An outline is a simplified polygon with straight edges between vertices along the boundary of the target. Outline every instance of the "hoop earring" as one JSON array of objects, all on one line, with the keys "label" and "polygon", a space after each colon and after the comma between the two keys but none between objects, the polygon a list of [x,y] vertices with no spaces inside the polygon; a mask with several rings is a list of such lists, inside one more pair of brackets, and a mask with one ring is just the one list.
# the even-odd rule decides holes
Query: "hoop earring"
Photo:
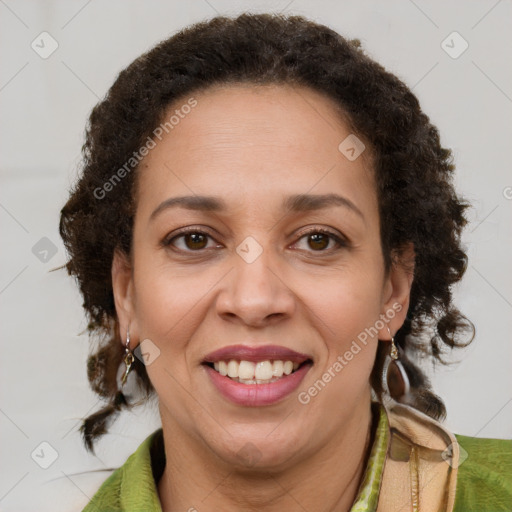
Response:
[{"label": "hoop earring", "polygon": [[386,372],[386,379],[388,392],[391,397],[398,402],[407,402],[410,391],[410,383],[409,378],[403,364],[399,359],[399,354],[398,349],[395,343],[394,338],[391,334],[389,327],[387,327],[391,338],[390,359]]},{"label": "hoop earring", "polygon": [[134,360],[134,356],[129,346],[130,344],[130,339],[129,328],[127,331],[124,362],[126,367],[125,371],[121,380],[121,387],[123,387],[131,370]]}]

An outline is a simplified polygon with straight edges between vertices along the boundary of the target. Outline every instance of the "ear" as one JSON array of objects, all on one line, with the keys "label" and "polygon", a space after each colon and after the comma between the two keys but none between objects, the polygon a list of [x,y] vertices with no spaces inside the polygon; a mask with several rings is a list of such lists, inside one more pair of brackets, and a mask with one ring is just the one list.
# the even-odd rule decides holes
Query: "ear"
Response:
[{"label": "ear", "polygon": [[392,336],[398,331],[403,324],[405,320],[409,306],[410,298],[410,293],[414,277],[415,253],[413,244],[409,243],[398,251],[394,251],[392,255],[392,264],[384,283],[382,300],[383,298],[383,302],[381,314],[381,319],[387,324],[381,329],[379,329],[379,340],[391,340],[390,335],[390,331]]},{"label": "ear", "polygon": [[129,328],[131,341],[130,346],[132,350],[137,344],[139,339],[137,325],[135,317],[135,301],[133,275],[131,263],[126,255],[116,248],[114,253],[111,270],[112,284],[115,305],[119,326],[121,342],[124,346],[126,342],[126,334]]}]

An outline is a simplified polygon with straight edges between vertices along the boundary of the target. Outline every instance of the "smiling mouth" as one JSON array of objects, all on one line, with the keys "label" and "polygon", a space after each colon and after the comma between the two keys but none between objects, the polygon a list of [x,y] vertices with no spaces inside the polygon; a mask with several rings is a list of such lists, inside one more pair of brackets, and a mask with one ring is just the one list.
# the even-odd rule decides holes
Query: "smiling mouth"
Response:
[{"label": "smiling mouth", "polygon": [[304,365],[312,365],[311,358],[300,363],[289,360],[267,360],[255,362],[251,361],[230,359],[230,360],[203,363],[213,369],[221,375],[226,377],[236,382],[248,385],[263,384],[269,384],[280,380],[292,374]]}]

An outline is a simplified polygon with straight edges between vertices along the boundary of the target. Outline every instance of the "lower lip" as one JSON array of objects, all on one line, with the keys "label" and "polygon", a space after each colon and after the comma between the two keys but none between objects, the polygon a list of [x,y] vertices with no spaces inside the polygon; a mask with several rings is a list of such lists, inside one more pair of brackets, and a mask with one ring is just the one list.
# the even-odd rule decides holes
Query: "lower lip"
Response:
[{"label": "lower lip", "polygon": [[285,376],[274,382],[266,384],[244,384],[233,380],[226,376],[222,376],[219,372],[208,366],[205,367],[212,382],[223,396],[236,404],[244,406],[263,406],[273,404],[281,400],[296,390],[312,365],[309,362],[299,367],[296,371],[289,375]]}]

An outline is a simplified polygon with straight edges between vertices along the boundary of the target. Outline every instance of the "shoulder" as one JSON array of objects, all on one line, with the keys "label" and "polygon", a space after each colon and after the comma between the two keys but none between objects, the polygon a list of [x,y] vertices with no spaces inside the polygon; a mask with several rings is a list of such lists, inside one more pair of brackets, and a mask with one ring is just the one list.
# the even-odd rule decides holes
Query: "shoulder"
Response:
[{"label": "shoulder", "polygon": [[461,457],[458,469],[456,493],[454,512],[487,512],[508,511],[512,510],[512,440],[479,438],[455,434],[456,439],[460,447]]},{"label": "shoulder", "polygon": [[82,512],[93,512],[99,510],[109,510],[113,512],[118,512],[122,511],[120,497],[120,493],[122,478],[122,466],[112,473],[102,484],[99,489],[83,510]]},{"label": "shoulder", "polygon": [[[423,462],[423,470],[427,472],[436,471],[439,477],[429,485],[422,487],[423,502],[433,510],[449,510],[453,512],[512,512],[512,440],[480,438],[451,433],[445,426],[413,408],[402,404],[393,404],[389,411],[389,419],[392,430],[398,432],[406,442],[420,448],[420,462]],[[438,496],[444,496],[444,507],[432,505]],[[402,489],[398,483],[393,489],[397,492]],[[397,450],[395,456],[399,456],[403,451]],[[436,486],[436,482],[444,482],[442,486]]]},{"label": "shoulder", "polygon": [[106,479],[88,504],[82,512],[96,512],[100,510],[107,510],[111,512],[125,512],[139,510],[144,510],[148,512],[160,512],[161,508],[153,472],[153,464],[151,453],[155,443],[161,442],[162,430],[158,429],[145,439],[133,454],[129,456],[125,463]]}]

